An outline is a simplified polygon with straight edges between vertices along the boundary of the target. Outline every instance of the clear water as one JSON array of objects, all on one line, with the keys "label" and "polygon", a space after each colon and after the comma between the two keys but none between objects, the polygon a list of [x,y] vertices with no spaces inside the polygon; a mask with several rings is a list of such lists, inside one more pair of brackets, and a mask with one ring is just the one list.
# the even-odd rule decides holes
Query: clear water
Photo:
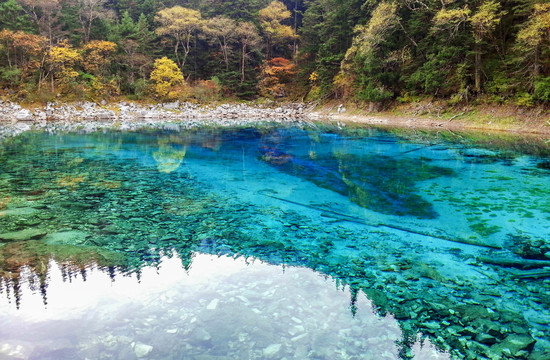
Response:
[{"label": "clear water", "polygon": [[0,155],[0,359],[462,359],[549,359],[550,247],[550,151],[544,143],[531,139],[502,139],[494,136],[415,133],[375,129],[281,128],[265,126],[257,129],[205,129],[181,132],[156,130],[78,134],[28,133],[2,141]]}]

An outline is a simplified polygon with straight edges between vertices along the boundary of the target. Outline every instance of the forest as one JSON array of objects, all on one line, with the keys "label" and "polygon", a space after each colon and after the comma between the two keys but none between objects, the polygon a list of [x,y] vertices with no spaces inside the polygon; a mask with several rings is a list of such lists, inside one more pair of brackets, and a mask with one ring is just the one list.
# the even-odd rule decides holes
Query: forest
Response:
[{"label": "forest", "polygon": [[471,103],[509,104],[531,106],[550,103],[550,3],[543,0],[274,0],[0,0],[0,99],[34,102],[113,99],[167,101],[180,100],[213,101],[218,100],[267,98],[288,101],[326,101],[334,99],[363,103],[413,102],[422,99],[444,100],[450,104]]}]

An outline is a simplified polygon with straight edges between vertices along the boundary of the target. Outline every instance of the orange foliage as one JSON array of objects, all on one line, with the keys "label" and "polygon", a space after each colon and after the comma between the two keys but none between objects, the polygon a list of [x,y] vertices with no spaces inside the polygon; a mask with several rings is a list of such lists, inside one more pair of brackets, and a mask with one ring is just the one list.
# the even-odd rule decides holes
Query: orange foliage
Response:
[{"label": "orange foliage", "polygon": [[279,97],[283,97],[287,95],[287,85],[290,83],[297,72],[296,65],[289,60],[281,57],[277,57],[270,60],[263,66],[262,70],[261,79],[259,84],[260,90],[260,94],[264,96]]},{"label": "orange foliage", "polygon": [[212,80],[200,80],[193,88],[193,96],[199,100],[208,101],[212,101],[218,99],[220,95],[221,89],[220,85],[216,82]]},{"label": "orange foliage", "polygon": [[23,77],[29,75],[34,71],[38,69],[40,65],[40,57],[45,51],[47,44],[47,39],[44,37],[39,35],[31,34],[20,31],[14,32],[6,29],[0,30],[0,49],[2,49],[6,56],[10,67],[15,67],[22,71]]}]

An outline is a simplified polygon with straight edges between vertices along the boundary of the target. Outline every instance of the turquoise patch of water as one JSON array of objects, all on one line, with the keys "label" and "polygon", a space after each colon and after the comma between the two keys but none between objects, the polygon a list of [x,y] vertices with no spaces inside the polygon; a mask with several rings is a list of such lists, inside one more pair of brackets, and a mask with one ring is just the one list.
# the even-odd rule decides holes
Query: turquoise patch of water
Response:
[{"label": "turquoise patch of water", "polygon": [[[497,357],[542,359],[549,352],[547,256],[548,250],[548,177],[539,175],[540,158],[522,151],[479,147],[439,138],[438,144],[374,129],[359,130],[274,128],[206,129],[184,132],[151,130],[133,133],[55,134],[28,133],[5,141],[0,149],[0,273],[4,297],[0,307],[0,317],[11,325],[0,332],[1,351],[43,358],[58,353],[82,358],[119,357],[181,358],[184,353],[197,358],[281,358],[340,359],[409,359]],[[69,341],[27,330],[37,325],[33,315],[41,310],[71,307]],[[52,310],[42,324],[53,334],[64,316]],[[93,294],[95,286],[112,288],[111,296],[102,290],[92,306],[78,294]],[[259,273],[246,263],[261,264]],[[175,285],[169,274],[183,282]],[[161,270],[175,265],[172,273]],[[141,295],[127,299],[124,293]],[[87,318],[91,326],[80,326]],[[178,340],[166,340],[175,333]]]}]

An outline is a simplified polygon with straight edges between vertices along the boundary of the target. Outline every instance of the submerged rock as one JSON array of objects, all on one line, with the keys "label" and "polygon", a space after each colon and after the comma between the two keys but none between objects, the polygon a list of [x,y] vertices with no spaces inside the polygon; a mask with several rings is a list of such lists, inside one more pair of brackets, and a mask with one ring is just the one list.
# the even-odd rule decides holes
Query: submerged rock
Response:
[{"label": "submerged rock", "polygon": [[502,353],[508,355],[516,356],[517,353],[524,350],[531,351],[535,344],[536,340],[530,336],[526,335],[520,335],[512,334],[507,337],[500,343],[496,344],[491,347],[491,352],[498,354]]},{"label": "submerged rock", "polygon": [[141,343],[140,344],[139,342],[134,344],[134,352],[136,356],[136,357],[141,358],[146,356],[153,350],[153,346]]},{"label": "submerged rock", "polygon": [[280,350],[282,345],[280,344],[274,344],[270,345],[264,349],[263,350],[263,355],[268,358],[274,357],[274,356],[278,354]]},{"label": "submerged rock", "polygon": [[72,245],[81,244],[85,241],[88,234],[80,231],[64,231],[66,232],[61,232],[49,234],[44,237],[44,241],[48,244],[53,245]]},{"label": "submerged rock", "polygon": [[468,149],[461,151],[462,155],[468,157],[489,158],[493,158],[498,156],[499,155],[495,152],[487,149],[475,148],[470,148],[472,149]]},{"label": "submerged rock", "polygon": [[28,228],[30,229],[26,229],[19,231],[11,232],[0,234],[0,241],[4,241],[8,242],[13,241],[13,242],[18,241],[22,241],[39,239],[45,236],[48,232],[39,229]]}]

